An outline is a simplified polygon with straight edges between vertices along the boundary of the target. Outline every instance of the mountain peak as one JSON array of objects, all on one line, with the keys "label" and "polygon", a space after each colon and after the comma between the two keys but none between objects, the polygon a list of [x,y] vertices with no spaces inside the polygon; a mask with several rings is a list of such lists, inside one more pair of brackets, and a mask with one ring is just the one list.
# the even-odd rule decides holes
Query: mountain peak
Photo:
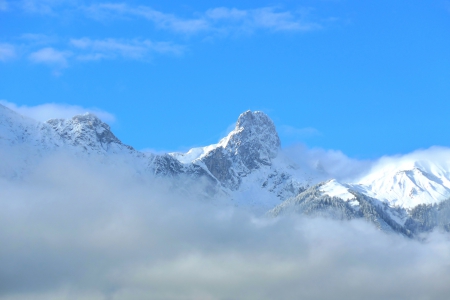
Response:
[{"label": "mountain peak", "polygon": [[81,115],[77,115],[73,117],[71,119],[74,124],[84,125],[86,126],[99,127],[99,126],[107,130],[110,130],[110,126],[102,121],[95,115],[91,113],[88,112]]},{"label": "mountain peak", "polygon": [[274,158],[277,154],[281,144],[280,140],[273,121],[264,113],[260,111],[253,111],[248,110],[240,115],[237,121],[235,129],[227,136],[225,148],[237,154],[243,150],[246,152],[251,149],[251,152],[258,152],[258,157],[265,161]]},{"label": "mountain peak", "polygon": [[74,145],[78,145],[87,149],[90,148],[97,150],[97,152],[108,151],[110,150],[115,145],[120,147],[125,146],[126,148],[133,149],[129,146],[123,145],[119,139],[112,133],[109,125],[101,121],[98,117],[91,113],[87,113],[75,116],[70,119],[52,119],[45,122],[52,127],[55,132],[68,142]]},{"label": "mountain peak", "polygon": [[272,120],[263,112],[261,111],[255,111],[253,112],[249,110],[247,110],[239,116],[236,124],[236,128],[250,129],[256,127],[264,127],[272,125],[274,127]]}]

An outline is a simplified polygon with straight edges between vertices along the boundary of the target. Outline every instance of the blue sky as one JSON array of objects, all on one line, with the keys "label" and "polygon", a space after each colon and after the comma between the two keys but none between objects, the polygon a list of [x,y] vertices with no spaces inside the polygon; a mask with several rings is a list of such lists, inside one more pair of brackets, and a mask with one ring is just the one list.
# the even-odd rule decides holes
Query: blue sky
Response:
[{"label": "blue sky", "polygon": [[274,121],[285,146],[298,142],[308,146],[340,150],[351,157],[370,158],[407,152],[436,145],[450,146],[447,130],[450,126],[450,2],[441,0],[386,1],[326,0],[294,1],[154,1],[0,0],[0,99],[21,110],[52,117],[64,116],[84,110],[94,111],[107,121],[120,139],[138,149],[153,149],[159,151],[176,151],[217,142],[242,112],[249,109],[265,111]]}]

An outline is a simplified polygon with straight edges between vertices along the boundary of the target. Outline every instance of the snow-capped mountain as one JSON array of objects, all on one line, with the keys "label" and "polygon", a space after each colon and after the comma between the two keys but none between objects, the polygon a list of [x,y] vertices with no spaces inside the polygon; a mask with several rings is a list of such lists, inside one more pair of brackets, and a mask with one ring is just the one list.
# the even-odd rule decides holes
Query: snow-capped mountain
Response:
[{"label": "snow-capped mountain", "polygon": [[233,199],[237,204],[244,205],[258,206],[263,209],[267,209],[277,204],[282,200],[298,193],[306,183],[304,179],[298,176],[295,179],[293,175],[296,170],[295,164],[279,155],[280,147],[280,140],[272,120],[265,114],[259,111],[253,112],[247,111],[239,116],[234,130],[216,144],[204,147],[191,149],[186,153],[170,153],[170,155],[186,165],[192,165],[201,167],[216,180]]},{"label": "snow-capped mountain", "polygon": [[9,146],[16,146],[33,147],[33,150],[39,152],[52,151],[64,148],[75,152],[87,154],[103,154],[101,155],[124,153],[132,153],[136,151],[131,146],[125,145],[111,132],[110,127],[94,115],[89,113],[82,115],[75,116],[71,119],[67,120],[61,119],[52,119],[42,123],[20,115],[9,109],[4,106],[0,105],[0,145],[4,147]]},{"label": "snow-capped mountain", "polygon": [[[416,155],[410,155],[397,160],[393,159],[379,161],[369,173],[353,183],[341,183],[333,179],[314,186],[302,193],[285,201],[269,211],[269,215],[276,216],[281,214],[294,212],[310,215],[326,215],[334,218],[345,219],[365,218],[383,230],[399,232],[409,236],[438,227],[448,230],[450,225],[450,215],[449,211],[450,201],[450,178],[448,170],[450,170],[450,150],[448,156],[443,158],[439,156],[425,159]],[[442,155],[442,149],[430,149],[428,155],[435,150]]]},{"label": "snow-capped mountain", "polygon": [[10,177],[21,177],[33,161],[59,151],[69,152],[79,157],[98,156],[107,163],[112,163],[119,159],[128,162],[138,169],[139,173],[168,177],[188,176],[193,179],[202,178],[209,183],[207,189],[214,191],[221,190],[239,203],[240,191],[256,187],[265,190],[266,203],[262,206],[267,209],[278,203],[282,199],[295,195],[300,186],[287,171],[287,163],[275,168],[273,163],[280,148],[280,141],[273,122],[264,113],[247,111],[239,117],[234,130],[217,144],[201,148],[192,149],[186,154],[178,153],[162,154],[142,153],[123,143],[112,133],[109,126],[92,114],[79,115],[67,120],[61,119],[53,119],[43,123],[24,117],[5,107],[0,105],[0,144],[2,148],[20,147],[25,163],[18,167],[10,166]]},{"label": "snow-capped mountain", "polygon": [[394,162],[371,173],[363,178],[355,185],[351,185],[353,189],[393,205],[408,208],[412,208],[420,204],[436,204],[450,196],[450,160],[436,163],[431,156],[428,161],[411,159],[410,161],[396,163]]},{"label": "snow-capped mountain", "polygon": [[218,194],[225,195],[235,205],[246,206],[260,212],[269,211],[268,215],[275,216],[291,212],[344,219],[365,218],[383,230],[399,232],[410,237],[438,226],[447,228],[450,218],[447,200],[450,196],[450,159],[441,155],[439,159],[418,154],[400,158],[380,159],[366,175],[352,182],[340,182],[330,177],[324,182],[318,182],[327,176],[322,168],[314,171],[304,169],[281,150],[280,140],[273,121],[265,113],[246,111],[239,116],[234,130],[216,144],[192,149],[185,153],[152,154],[139,152],[132,147],[124,144],[113,134],[109,126],[94,115],[89,113],[68,119],[53,119],[43,123],[24,117],[0,104],[0,153],[4,158],[0,164],[0,176],[7,178],[22,178],[37,160],[62,150],[79,158],[96,156],[104,164],[113,164],[120,160],[136,169],[137,174],[170,178],[186,177],[204,182],[205,193],[212,197]]}]

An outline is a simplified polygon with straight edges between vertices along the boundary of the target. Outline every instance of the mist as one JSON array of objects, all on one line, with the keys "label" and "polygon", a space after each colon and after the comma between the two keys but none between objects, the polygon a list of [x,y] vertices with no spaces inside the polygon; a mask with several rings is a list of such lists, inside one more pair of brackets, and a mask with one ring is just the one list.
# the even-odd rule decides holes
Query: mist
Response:
[{"label": "mist", "polygon": [[305,145],[299,143],[286,147],[281,150],[281,155],[287,158],[297,165],[300,171],[314,178],[316,183],[330,179],[335,179],[344,182],[353,182],[360,178],[369,172],[373,166],[377,164],[379,160],[362,160],[351,158],[349,157],[339,150],[328,150],[320,148],[309,148]]},{"label": "mist", "polygon": [[365,221],[344,222],[295,216],[273,219],[258,217],[230,205],[226,199],[208,199],[200,195],[204,183],[181,178],[175,181],[136,175],[130,167],[118,163],[114,165],[97,163],[95,157],[88,161],[57,154],[40,162],[21,180],[0,180],[0,299],[239,299],[447,299],[450,292],[450,243],[448,234],[434,232],[423,242],[381,232]]},{"label": "mist", "polygon": [[367,160],[356,159],[349,157],[339,150],[330,150],[319,148],[309,148],[305,145],[301,144],[295,144],[281,150],[281,155],[290,160],[297,166],[301,173],[303,173],[313,178],[313,184],[330,179],[335,179],[341,182],[352,183],[363,180],[365,176],[370,174],[395,170],[410,170],[417,166],[426,172],[436,168],[438,173],[447,174],[450,167],[450,147],[434,146],[425,149],[421,149],[408,153],[380,157],[375,159]]}]

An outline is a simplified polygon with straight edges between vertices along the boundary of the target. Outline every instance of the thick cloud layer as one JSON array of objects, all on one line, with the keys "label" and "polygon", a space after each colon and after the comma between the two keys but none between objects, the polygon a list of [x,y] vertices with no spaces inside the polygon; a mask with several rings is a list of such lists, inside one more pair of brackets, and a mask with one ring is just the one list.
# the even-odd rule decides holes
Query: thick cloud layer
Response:
[{"label": "thick cloud layer", "polygon": [[5,106],[12,110],[13,110],[22,115],[36,120],[42,122],[52,119],[69,119],[76,115],[83,114],[89,112],[94,114],[104,121],[110,123],[115,122],[115,116],[108,112],[95,108],[87,108],[76,105],[61,104],[53,103],[47,103],[34,106],[18,105],[14,103],[3,100],[0,100],[0,104]]},{"label": "thick cloud layer", "polygon": [[291,160],[298,165],[300,170],[315,179],[314,181],[317,182],[333,179],[346,183],[354,183],[364,179],[366,175],[377,173],[381,176],[386,172],[394,170],[410,170],[417,167],[426,172],[444,174],[448,174],[450,169],[450,148],[437,146],[434,146],[427,149],[420,149],[409,153],[390,156],[384,156],[374,160],[360,160],[351,158],[347,156],[339,150],[327,150],[319,148],[309,148],[302,144],[298,144],[286,148],[282,150],[281,154]]},{"label": "thick cloud layer", "polygon": [[340,222],[318,219],[295,218],[273,219],[257,218],[217,200],[213,202],[197,196],[202,184],[181,179],[176,183],[137,176],[125,166],[101,166],[91,162],[74,161],[65,157],[55,157],[44,162],[22,181],[0,181],[0,299],[198,299],[447,299],[450,292],[450,242],[447,235],[435,232],[424,242],[409,240],[400,236],[383,234],[366,222]]},{"label": "thick cloud layer", "polygon": [[306,173],[314,178],[316,182],[332,179],[336,179],[343,182],[351,182],[356,180],[367,173],[376,162],[376,161],[354,159],[347,156],[339,150],[327,150],[320,148],[309,148],[302,144],[297,144],[288,147],[282,150],[282,155],[289,158],[296,164],[297,164],[302,172]]}]

